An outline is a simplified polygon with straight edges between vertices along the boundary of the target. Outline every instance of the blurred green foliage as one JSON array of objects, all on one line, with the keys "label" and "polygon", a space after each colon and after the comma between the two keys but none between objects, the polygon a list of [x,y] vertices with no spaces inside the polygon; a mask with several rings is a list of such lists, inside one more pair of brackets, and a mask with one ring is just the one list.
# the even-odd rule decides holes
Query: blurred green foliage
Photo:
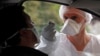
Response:
[{"label": "blurred green foliage", "polygon": [[47,25],[49,21],[53,21],[56,25],[56,29],[59,31],[63,23],[63,22],[59,17],[59,12],[58,14],[59,10],[59,4],[47,2],[37,1],[26,1],[26,3],[25,1],[23,5],[25,8],[25,12],[29,14],[32,20],[35,24],[35,26],[39,33],[41,33],[41,31],[43,28],[43,27]]}]

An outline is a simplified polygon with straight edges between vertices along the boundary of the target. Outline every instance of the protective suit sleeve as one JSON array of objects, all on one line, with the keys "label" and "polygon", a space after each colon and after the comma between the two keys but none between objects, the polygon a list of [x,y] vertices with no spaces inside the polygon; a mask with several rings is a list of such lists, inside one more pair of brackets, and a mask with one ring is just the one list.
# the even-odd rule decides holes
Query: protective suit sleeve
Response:
[{"label": "protective suit sleeve", "polygon": [[50,21],[47,26],[44,27],[42,31],[41,36],[45,38],[46,40],[50,41],[54,41],[55,39],[55,32],[56,34],[55,25],[54,23]]},{"label": "protective suit sleeve", "polygon": [[58,37],[60,37],[59,34],[60,36],[59,32],[56,32],[55,36],[56,40],[54,41],[49,41],[43,37],[41,35],[40,38],[40,42],[38,46],[35,48],[49,55],[50,54],[57,48],[60,38]]}]

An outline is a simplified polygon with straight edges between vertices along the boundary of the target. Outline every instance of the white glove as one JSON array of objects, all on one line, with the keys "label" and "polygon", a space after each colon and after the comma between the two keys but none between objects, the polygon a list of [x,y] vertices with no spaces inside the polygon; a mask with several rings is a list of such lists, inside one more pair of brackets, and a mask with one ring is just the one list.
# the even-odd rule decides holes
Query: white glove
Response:
[{"label": "white glove", "polygon": [[42,34],[42,38],[43,36],[46,40],[53,41],[55,40],[55,32],[56,34],[55,28],[55,24],[54,23],[50,21],[47,26],[44,27],[41,34]]}]

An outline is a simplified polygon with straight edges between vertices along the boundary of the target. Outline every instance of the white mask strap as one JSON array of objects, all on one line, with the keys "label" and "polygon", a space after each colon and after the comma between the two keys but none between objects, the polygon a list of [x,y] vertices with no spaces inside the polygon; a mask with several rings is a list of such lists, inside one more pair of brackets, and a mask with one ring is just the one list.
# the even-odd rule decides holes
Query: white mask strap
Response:
[{"label": "white mask strap", "polygon": [[11,36],[6,40],[8,40],[12,38],[19,33],[17,32],[19,31],[16,32]]}]

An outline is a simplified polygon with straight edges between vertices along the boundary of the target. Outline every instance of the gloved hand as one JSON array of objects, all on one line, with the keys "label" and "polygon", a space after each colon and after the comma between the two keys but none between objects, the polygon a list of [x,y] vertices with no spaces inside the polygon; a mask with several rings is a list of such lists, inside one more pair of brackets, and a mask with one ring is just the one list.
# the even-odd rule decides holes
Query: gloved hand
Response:
[{"label": "gloved hand", "polygon": [[41,36],[47,40],[52,41],[56,40],[55,39],[55,35],[56,31],[55,28],[55,24],[54,23],[50,21],[47,26],[44,27],[41,34],[43,35]]}]

